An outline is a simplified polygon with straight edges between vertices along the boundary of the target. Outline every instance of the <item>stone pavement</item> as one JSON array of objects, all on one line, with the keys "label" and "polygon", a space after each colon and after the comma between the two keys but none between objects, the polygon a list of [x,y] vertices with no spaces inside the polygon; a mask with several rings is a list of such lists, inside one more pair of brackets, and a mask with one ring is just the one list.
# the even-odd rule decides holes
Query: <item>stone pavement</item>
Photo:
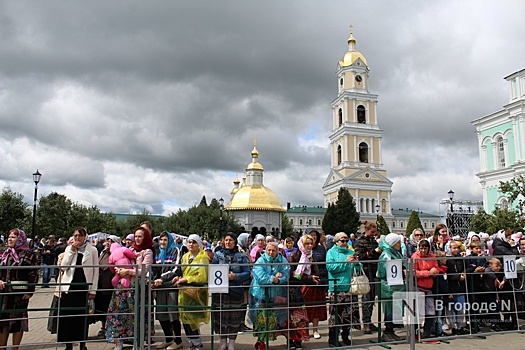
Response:
[{"label": "stone pavement", "polygon": [[[25,333],[20,349],[64,349],[64,345],[56,343],[56,335],[52,335],[47,331],[48,309],[50,307],[54,288],[42,288],[38,287],[30,302],[30,310],[29,332]],[[508,350],[525,350],[525,336],[521,333],[501,333],[488,333],[486,339],[473,336],[464,336],[460,338],[446,338],[451,343],[427,344],[416,343],[415,349],[424,349],[449,350],[456,347],[462,350],[477,350],[498,348]],[[376,344],[372,344],[370,340],[377,340],[377,334],[369,335],[364,335],[362,331],[351,331],[355,349],[382,349]],[[103,340],[96,339],[96,335],[100,328],[100,322],[89,327],[88,350],[113,350],[113,344],[108,344]],[[308,342],[303,343],[303,348],[307,350],[328,348],[327,341],[327,327],[326,322],[322,322],[320,328],[321,340],[312,339]],[[255,339],[250,332],[239,334],[236,344],[236,350],[252,350]],[[276,341],[270,342],[270,349],[287,350],[285,338],[281,336]],[[205,350],[218,349],[218,340],[216,336],[213,348],[209,336],[204,336]],[[392,350],[410,350],[409,343],[391,345]],[[206,325],[201,328],[202,333],[210,334],[210,326]],[[160,325],[156,321],[155,326],[156,334],[162,336]],[[525,324],[522,320],[521,329],[525,329]],[[159,336],[153,341],[162,341]],[[184,337],[184,345],[189,345]],[[401,331],[397,334],[404,335]],[[78,350],[78,345],[73,348]],[[152,345],[150,349],[156,349]]]}]

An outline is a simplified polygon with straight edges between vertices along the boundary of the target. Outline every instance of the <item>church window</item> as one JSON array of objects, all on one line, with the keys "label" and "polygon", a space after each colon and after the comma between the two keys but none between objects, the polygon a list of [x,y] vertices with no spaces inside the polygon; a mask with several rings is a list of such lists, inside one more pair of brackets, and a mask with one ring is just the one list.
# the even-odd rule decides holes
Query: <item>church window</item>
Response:
[{"label": "church window", "polygon": [[344,82],[343,78],[340,78],[340,84],[342,87]]},{"label": "church window", "polygon": [[321,219],[317,219],[317,225],[320,226],[322,225]]},{"label": "church window", "polygon": [[312,220],[310,218],[308,221],[308,225],[311,225],[312,224]]},{"label": "church window", "polygon": [[343,112],[341,108],[339,108],[338,113],[339,126],[341,126],[343,123]]},{"label": "church window", "polygon": [[395,228],[396,227],[396,223],[394,220],[392,223],[392,227]]},{"label": "church window", "polygon": [[299,225],[303,225],[303,221],[301,218],[299,221]]},{"label": "church window", "polygon": [[502,137],[499,137],[497,140],[498,159],[498,163],[500,167],[500,168],[504,168],[506,163],[505,162],[505,147],[504,142]]},{"label": "church window", "polygon": [[400,227],[403,228],[403,221],[400,222]]},{"label": "church window", "polygon": [[366,116],[365,107],[361,105],[360,104],[357,108],[357,119],[358,123],[365,124],[366,124]]},{"label": "church window", "polygon": [[340,165],[342,161],[342,149],[340,144],[337,149],[337,164]]},{"label": "church window", "polygon": [[499,208],[501,210],[508,210],[509,208],[509,203],[507,199],[506,198],[502,198],[500,201]]},{"label": "church window", "polygon": [[368,163],[368,146],[365,142],[361,142],[359,145],[359,162],[364,163]]}]

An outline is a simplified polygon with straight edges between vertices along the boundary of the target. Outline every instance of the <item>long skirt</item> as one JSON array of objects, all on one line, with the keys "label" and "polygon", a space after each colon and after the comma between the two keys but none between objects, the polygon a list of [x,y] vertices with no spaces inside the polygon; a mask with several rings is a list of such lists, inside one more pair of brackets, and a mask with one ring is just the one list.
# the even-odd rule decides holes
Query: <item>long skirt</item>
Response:
[{"label": "long skirt", "polygon": [[106,340],[109,342],[122,341],[125,339],[132,339],[134,336],[135,312],[135,288],[123,288],[119,282],[114,291],[108,309],[108,313],[106,323]]},{"label": "long skirt", "polygon": [[319,321],[323,321],[327,320],[326,297],[325,287],[311,286],[304,286],[302,289],[302,293],[305,303],[309,321],[311,322],[314,319],[319,319]]},{"label": "long skirt", "polygon": [[1,310],[11,310],[9,311],[0,313],[0,328],[2,332],[15,333],[22,331],[27,332],[28,330],[28,308],[29,300],[22,299],[24,294],[16,291],[17,294],[4,294],[2,298],[1,305]]},{"label": "long skirt", "polygon": [[341,327],[350,327],[359,322],[355,318],[355,312],[357,305],[353,300],[351,293],[340,292],[336,295],[330,292],[330,300],[329,311],[330,315],[328,320],[330,329],[331,328],[336,326]]},{"label": "long skirt", "polygon": [[223,336],[229,335],[230,337],[237,336],[237,333],[243,330],[244,321],[246,313],[246,309],[243,305],[244,298],[243,294],[239,295],[232,293],[228,294],[213,294],[214,310],[218,310],[214,317],[214,332]]},{"label": "long skirt", "polygon": [[83,290],[74,290],[75,286],[71,286],[68,293],[62,291],[59,302],[57,332],[57,342],[71,342],[86,341],[88,330],[87,316],[88,312],[87,305],[87,298],[88,294],[87,289]]}]

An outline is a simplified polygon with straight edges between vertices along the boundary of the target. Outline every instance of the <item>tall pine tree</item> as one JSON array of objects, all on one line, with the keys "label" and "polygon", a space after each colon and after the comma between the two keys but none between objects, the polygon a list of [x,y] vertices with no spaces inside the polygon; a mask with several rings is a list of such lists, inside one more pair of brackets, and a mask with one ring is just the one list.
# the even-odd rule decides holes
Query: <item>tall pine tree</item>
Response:
[{"label": "tall pine tree", "polygon": [[413,230],[417,228],[421,228],[424,234],[424,232],[421,221],[420,220],[419,215],[417,211],[412,211],[407,224],[405,234],[408,238],[409,237]]},{"label": "tall pine tree", "polygon": [[322,227],[326,234],[330,234],[333,235],[339,232],[344,232],[348,234],[352,233],[356,233],[361,224],[360,219],[359,221],[360,216],[356,209],[354,200],[348,189],[341,187],[338,192],[338,198],[335,204],[329,205],[325,214]]},{"label": "tall pine tree", "polygon": [[390,233],[389,227],[388,226],[383,216],[381,215],[379,215],[377,221],[377,228],[381,235],[386,235]]}]

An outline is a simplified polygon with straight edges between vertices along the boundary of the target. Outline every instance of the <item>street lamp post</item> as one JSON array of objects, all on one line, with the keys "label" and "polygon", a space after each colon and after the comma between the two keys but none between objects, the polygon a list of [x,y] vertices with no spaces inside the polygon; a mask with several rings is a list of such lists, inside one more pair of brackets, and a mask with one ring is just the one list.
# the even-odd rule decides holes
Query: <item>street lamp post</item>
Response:
[{"label": "street lamp post", "polygon": [[449,189],[448,194],[450,201],[450,210],[449,219],[448,228],[451,234],[453,235],[454,226],[453,221],[453,210],[454,212],[453,205],[454,191]]},{"label": "street lamp post", "polygon": [[222,197],[219,199],[220,209],[220,215],[219,232],[219,236],[222,237],[222,233],[223,219],[223,213],[224,203],[224,199]]},{"label": "street lamp post", "polygon": [[376,204],[375,208],[376,210],[376,221],[378,220],[379,216],[379,212],[380,208],[379,204]]},{"label": "street lamp post", "polygon": [[33,180],[35,184],[34,197],[33,217],[32,220],[32,238],[34,241],[36,234],[36,218],[37,198],[38,184],[40,181],[42,174],[37,170],[33,175]]}]

